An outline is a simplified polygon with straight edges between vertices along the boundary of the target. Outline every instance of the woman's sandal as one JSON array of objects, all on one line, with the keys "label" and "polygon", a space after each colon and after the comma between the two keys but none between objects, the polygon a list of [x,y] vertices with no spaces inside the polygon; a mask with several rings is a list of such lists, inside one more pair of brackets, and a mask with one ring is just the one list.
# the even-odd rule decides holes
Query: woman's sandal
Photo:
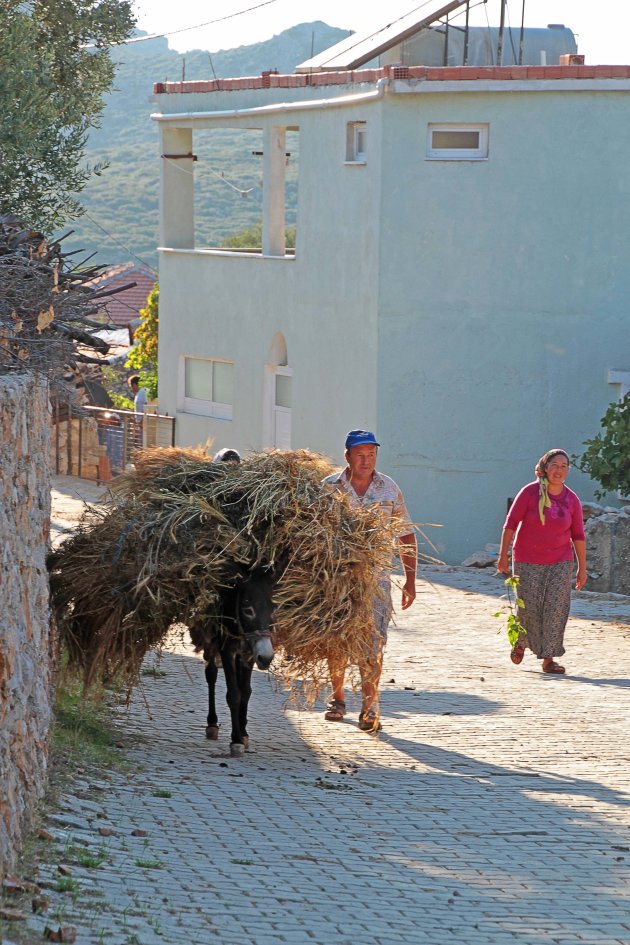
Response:
[{"label": "woman's sandal", "polygon": [[340,700],[331,699],[329,702],[324,716],[326,721],[341,721],[345,715],[346,709],[346,703]]},{"label": "woman's sandal", "polygon": [[552,660],[548,665],[543,664],[542,669],[543,673],[556,674],[565,674],[565,667],[559,664]]},{"label": "woman's sandal", "polygon": [[518,643],[511,651],[510,658],[513,663],[518,665],[522,662],[524,655],[524,647]]},{"label": "woman's sandal", "polygon": [[368,711],[360,713],[359,717],[358,728],[363,731],[374,733],[378,732],[382,730],[382,726],[375,711],[373,710],[368,710]]}]

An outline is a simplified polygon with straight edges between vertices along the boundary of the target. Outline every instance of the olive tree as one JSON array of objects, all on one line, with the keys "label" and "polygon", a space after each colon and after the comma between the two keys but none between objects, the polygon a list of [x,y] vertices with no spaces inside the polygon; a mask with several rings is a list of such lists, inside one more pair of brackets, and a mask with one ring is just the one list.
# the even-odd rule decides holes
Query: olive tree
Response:
[{"label": "olive tree", "polygon": [[0,213],[12,214],[49,233],[69,218],[75,218],[83,212],[78,197],[91,175],[102,170],[102,166],[89,167],[83,160],[89,128],[97,126],[104,106],[104,97],[113,84],[115,69],[107,47],[126,39],[135,23],[130,0],[0,0],[0,34],[2,38],[2,68],[0,72]]}]

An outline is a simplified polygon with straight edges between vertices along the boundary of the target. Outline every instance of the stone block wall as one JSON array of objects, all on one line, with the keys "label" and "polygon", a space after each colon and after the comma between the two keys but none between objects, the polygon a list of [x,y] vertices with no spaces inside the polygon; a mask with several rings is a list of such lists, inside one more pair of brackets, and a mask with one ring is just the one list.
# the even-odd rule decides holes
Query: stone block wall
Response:
[{"label": "stone block wall", "polygon": [[588,516],[585,525],[588,579],[585,589],[589,591],[608,592],[630,595],[630,508],[626,507],[622,509],[606,508],[589,503],[585,508],[585,517]]},{"label": "stone block wall", "polygon": [[81,476],[90,479],[97,479],[99,474],[99,459],[105,449],[99,445],[97,423],[92,419],[73,419],[59,422],[53,432],[57,457],[56,462],[59,475]]},{"label": "stone block wall", "polygon": [[51,426],[47,385],[44,379],[26,375],[0,375],[0,817],[0,878],[14,865],[23,835],[33,808],[43,793],[46,778],[48,735],[52,712],[53,641],[50,627],[48,581],[45,560],[49,541],[51,472],[50,468]]}]

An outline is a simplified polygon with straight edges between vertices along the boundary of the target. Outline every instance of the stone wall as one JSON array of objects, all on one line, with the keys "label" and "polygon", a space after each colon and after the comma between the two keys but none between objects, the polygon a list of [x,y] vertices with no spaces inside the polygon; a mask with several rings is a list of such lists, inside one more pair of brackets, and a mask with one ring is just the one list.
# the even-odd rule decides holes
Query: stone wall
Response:
[{"label": "stone wall", "polygon": [[585,507],[585,528],[587,547],[587,563],[588,579],[585,589],[590,591],[619,593],[630,596],[630,508],[626,507],[621,509],[605,508],[589,502]]},{"label": "stone wall", "polygon": [[105,452],[105,448],[99,445],[97,423],[92,419],[74,419],[61,421],[55,426],[53,432],[57,469],[58,475],[66,475],[79,476],[90,479],[97,479],[99,475],[99,459]]},{"label": "stone wall", "polygon": [[34,806],[43,794],[47,765],[48,734],[52,710],[52,659],[53,641],[50,627],[47,571],[45,563],[50,527],[50,410],[46,383],[43,379],[25,375],[0,376],[0,619],[0,877],[14,864],[23,834]]}]

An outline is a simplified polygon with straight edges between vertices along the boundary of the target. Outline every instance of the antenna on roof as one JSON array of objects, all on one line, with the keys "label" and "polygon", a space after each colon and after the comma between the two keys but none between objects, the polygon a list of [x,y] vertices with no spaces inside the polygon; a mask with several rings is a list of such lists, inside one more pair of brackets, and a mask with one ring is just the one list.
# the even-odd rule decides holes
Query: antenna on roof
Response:
[{"label": "antenna on roof", "polygon": [[525,10],[525,6],[526,0],[522,0],[522,12],[520,32],[519,43],[519,50],[518,65],[523,65],[524,49],[524,32]]}]

